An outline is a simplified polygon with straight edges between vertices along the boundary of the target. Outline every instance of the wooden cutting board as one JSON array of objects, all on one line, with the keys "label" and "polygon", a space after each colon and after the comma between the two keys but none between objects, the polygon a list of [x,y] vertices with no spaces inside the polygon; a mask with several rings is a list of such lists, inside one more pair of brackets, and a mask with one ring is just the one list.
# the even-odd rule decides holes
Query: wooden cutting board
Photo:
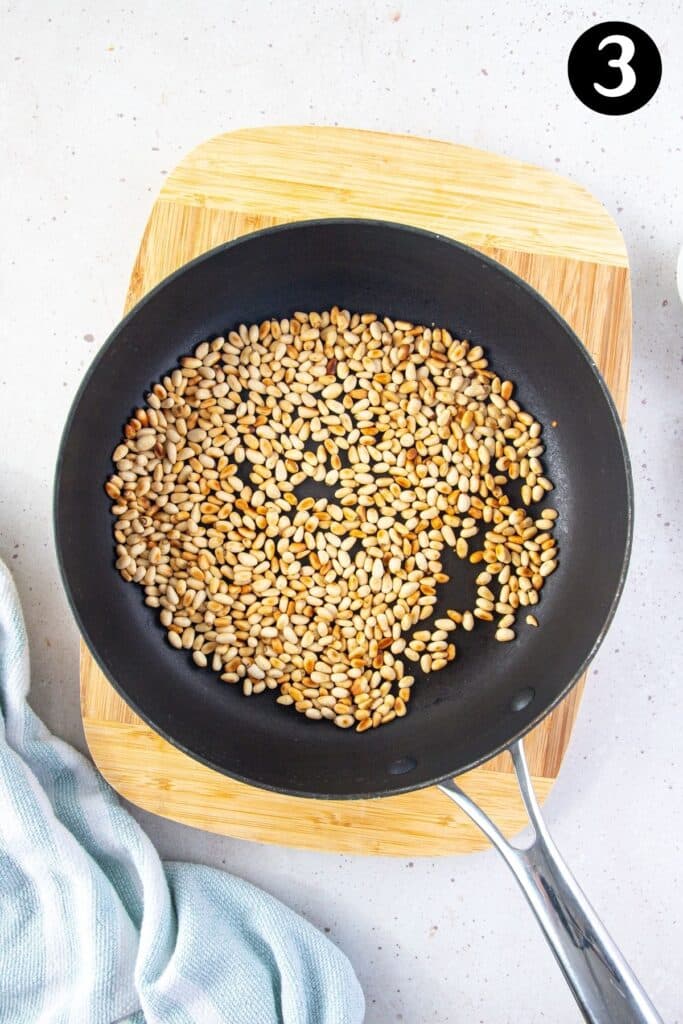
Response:
[{"label": "wooden cutting board", "polygon": [[[168,177],[153,207],[132,272],[126,310],[178,266],[222,242],[262,227],[300,219],[346,216],[379,218],[411,224],[453,237],[490,255],[528,281],[557,308],[590,350],[607,381],[622,416],[625,411],[631,348],[631,306],[627,255],[620,232],[602,205],[581,187],[546,170],[462,146],[418,138],[334,128],[284,127],[245,130],[217,136],[192,151]],[[145,809],[195,827],[247,839],[313,849],[356,853],[430,856],[478,850],[489,844],[463,814],[435,788],[374,801],[317,801],[282,796],[236,782],[190,759],[154,732],[134,714],[105,679],[85,646],[81,649],[81,704],[85,732],[92,756],[105,777],[126,798]],[[558,774],[580,703],[583,681],[527,738],[526,747],[539,798],[545,800]],[[507,753],[461,778],[463,786],[510,836],[526,823]]]}]

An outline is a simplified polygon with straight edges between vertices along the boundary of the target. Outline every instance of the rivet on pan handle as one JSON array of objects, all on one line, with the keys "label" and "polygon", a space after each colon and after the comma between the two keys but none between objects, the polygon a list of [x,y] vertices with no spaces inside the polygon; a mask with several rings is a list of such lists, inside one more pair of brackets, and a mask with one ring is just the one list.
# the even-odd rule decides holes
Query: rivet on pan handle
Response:
[{"label": "rivet on pan handle", "polygon": [[533,790],[522,743],[520,739],[510,749],[522,798],[535,835],[530,845],[521,849],[510,844],[486,814],[451,780],[438,787],[465,812],[497,848],[518,881],[552,949],[586,1021],[594,1024],[663,1024],[662,1019],[583,893],[550,837]]}]

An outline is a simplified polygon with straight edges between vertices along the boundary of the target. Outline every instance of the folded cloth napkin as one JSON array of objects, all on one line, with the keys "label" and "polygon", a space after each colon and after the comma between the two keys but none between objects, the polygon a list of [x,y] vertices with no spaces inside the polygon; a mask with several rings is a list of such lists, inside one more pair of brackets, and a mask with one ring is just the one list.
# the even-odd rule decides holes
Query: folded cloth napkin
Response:
[{"label": "folded cloth napkin", "polygon": [[363,996],[351,966],[343,954],[318,931],[279,902],[247,883],[206,866],[162,862],[145,833],[120,805],[113,791],[85,758],[51,734],[28,706],[29,662],[26,634],[16,589],[6,568],[0,561],[0,1023],[5,1024],[144,1024],[360,1024],[364,1014]]}]

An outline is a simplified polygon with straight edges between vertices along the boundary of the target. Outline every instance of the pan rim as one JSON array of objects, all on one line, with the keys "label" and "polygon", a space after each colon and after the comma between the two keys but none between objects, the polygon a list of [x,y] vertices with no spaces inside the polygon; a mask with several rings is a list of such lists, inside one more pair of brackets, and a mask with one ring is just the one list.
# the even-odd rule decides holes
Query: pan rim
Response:
[{"label": "pan rim", "polygon": [[[396,221],[374,218],[339,217],[298,220],[253,231],[216,246],[179,267],[147,292],[116,325],[91,362],[71,403],[59,444],[53,485],[52,524],[60,578],[81,637],[101,671],[127,705],[157,734],[192,759],[240,783],[286,796],[335,801],[379,799],[432,787],[477,768],[506,750],[530,732],[556,708],[573,688],[595,657],[612,623],[624,589],[633,545],[634,493],[631,463],[623,426],[613,398],[590,352],[564,318],[536,289],[498,261],[449,236]],[[81,400],[106,353],[112,348],[131,320],[160,292],[191,269],[223,252],[255,239],[298,229],[329,226],[350,226],[359,224],[397,231],[409,235],[434,239],[477,258],[490,269],[504,276],[538,303],[557,321],[589,368],[602,394],[614,425],[624,470],[626,495],[624,552],[617,582],[607,614],[589,651],[574,674],[551,702],[543,707],[535,717],[505,742],[459,769],[456,776],[450,772],[413,784],[408,783],[377,791],[357,793],[326,793],[296,789],[264,783],[225,768],[209,758],[201,756],[171,735],[140,708],[113,676],[92,641],[73,594],[65,565],[61,537],[59,500],[66,449]]]}]

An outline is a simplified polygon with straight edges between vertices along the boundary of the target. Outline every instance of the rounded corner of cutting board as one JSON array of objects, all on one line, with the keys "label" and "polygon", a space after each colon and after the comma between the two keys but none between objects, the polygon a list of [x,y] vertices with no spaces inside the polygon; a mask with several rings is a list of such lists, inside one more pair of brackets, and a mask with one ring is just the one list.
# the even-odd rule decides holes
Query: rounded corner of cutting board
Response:
[{"label": "rounded corner of cutting board", "polygon": [[[453,143],[351,129],[296,126],[236,130],[209,139],[192,150],[167,178],[145,226],[127,294],[127,310],[180,265],[231,238],[277,223],[322,216],[372,216],[436,230],[483,250],[528,280],[558,309],[585,342],[605,374],[623,416],[630,350],[630,294],[626,251],[620,231],[606,209],[589,191],[556,173]],[[402,856],[438,856],[484,849],[489,845],[471,822],[435,788],[372,801],[314,801],[286,797],[239,783],[195,761],[165,741],[139,719],[107,681],[83,643],[81,658],[82,719],[88,748],[102,775],[122,797],[150,812],[195,827],[245,839],[316,850]],[[544,803],[556,780],[579,707],[581,683],[525,740],[537,797]],[[458,780],[510,837],[522,829],[526,822],[508,755],[502,755]],[[293,139],[300,145],[319,145],[363,156],[369,175],[351,176],[348,187],[293,178]],[[446,168],[451,178],[417,194],[414,174],[383,176],[388,162],[407,150],[419,165],[422,187],[437,170]],[[387,216],[386,181],[406,205]],[[515,234],[515,210],[528,218],[523,232]],[[289,205],[281,199],[294,181],[298,200]],[[500,206],[507,211],[499,232],[494,219]],[[313,197],[310,209],[304,204],[308,188]],[[548,217],[541,232],[535,219]],[[250,192],[252,174],[260,187]]]},{"label": "rounded corner of cutting board", "polygon": [[[192,760],[128,713],[126,722],[83,718],[89,752],[103,777],[121,797],[146,811],[193,828],[206,830],[244,840],[319,852],[400,857],[438,857],[487,850],[489,842],[466,815],[434,788],[373,800],[338,801],[290,797],[237,782]],[[459,777],[459,784],[491,816],[509,840],[527,824],[514,775],[504,771],[482,773],[476,770]],[[556,779],[533,776],[534,790],[543,805]]]},{"label": "rounded corner of cutting board", "polygon": [[[267,213],[282,221],[342,216],[359,217],[375,215],[381,219],[396,219],[455,237],[467,244],[519,249],[628,267],[627,251],[620,229],[603,203],[585,187],[553,170],[453,142],[371,130],[309,125],[244,127],[213,136],[193,148],[165,179],[156,202]],[[316,162],[322,167],[316,183]]]}]

